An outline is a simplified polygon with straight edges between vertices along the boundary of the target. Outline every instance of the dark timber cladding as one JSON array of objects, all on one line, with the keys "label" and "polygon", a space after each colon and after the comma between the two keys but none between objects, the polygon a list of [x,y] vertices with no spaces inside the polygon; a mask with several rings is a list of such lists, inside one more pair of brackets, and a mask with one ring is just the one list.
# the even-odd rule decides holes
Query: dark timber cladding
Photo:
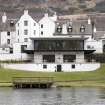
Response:
[{"label": "dark timber cladding", "polygon": [[54,81],[53,77],[14,77],[13,80],[13,87],[16,88],[49,88],[53,85]]},{"label": "dark timber cladding", "polygon": [[84,49],[84,42],[85,38],[46,38],[40,39],[36,38],[35,40],[34,38],[34,51],[83,51]]}]

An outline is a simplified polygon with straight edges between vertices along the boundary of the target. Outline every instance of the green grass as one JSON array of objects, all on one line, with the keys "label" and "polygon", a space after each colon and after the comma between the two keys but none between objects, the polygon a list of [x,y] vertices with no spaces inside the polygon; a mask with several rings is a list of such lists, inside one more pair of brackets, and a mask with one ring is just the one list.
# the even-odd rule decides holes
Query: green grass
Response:
[{"label": "green grass", "polygon": [[[49,77],[47,76],[52,77],[56,78],[55,79],[55,81],[62,81],[60,82],[56,82],[57,85],[62,86],[104,86],[105,88],[105,64],[102,64],[101,68],[97,70],[88,72],[52,72],[54,73],[48,72],[35,72],[23,71],[15,70],[5,69],[1,68],[0,71],[0,81],[2,84],[0,86],[2,86],[3,82],[6,83],[6,82],[10,82],[9,86],[11,84],[13,76],[14,77]],[[74,80],[87,80],[87,81],[71,82],[65,82],[67,81],[71,81]],[[90,81],[87,79],[103,79],[99,81],[98,80],[96,81]]]}]

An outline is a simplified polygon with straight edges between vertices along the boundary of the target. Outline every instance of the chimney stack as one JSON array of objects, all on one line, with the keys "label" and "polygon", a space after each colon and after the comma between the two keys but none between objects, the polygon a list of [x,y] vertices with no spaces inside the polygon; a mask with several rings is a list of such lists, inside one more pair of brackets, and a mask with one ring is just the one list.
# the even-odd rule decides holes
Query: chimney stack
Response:
[{"label": "chimney stack", "polygon": [[2,22],[5,23],[6,23],[7,19],[7,18],[5,11],[2,17]]},{"label": "chimney stack", "polygon": [[24,15],[28,15],[28,10],[24,10]]},{"label": "chimney stack", "polygon": [[88,24],[91,24],[91,20],[89,16],[88,20]]},{"label": "chimney stack", "polygon": [[47,17],[48,17],[48,13],[45,13],[44,16]]},{"label": "chimney stack", "polygon": [[96,32],[97,31],[95,25],[93,31],[95,34]]}]

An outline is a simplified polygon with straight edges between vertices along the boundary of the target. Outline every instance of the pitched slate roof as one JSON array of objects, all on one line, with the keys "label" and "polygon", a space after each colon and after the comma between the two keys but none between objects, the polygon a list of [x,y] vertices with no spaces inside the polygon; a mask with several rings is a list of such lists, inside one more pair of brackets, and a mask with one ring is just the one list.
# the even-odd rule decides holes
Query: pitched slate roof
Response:
[{"label": "pitched slate roof", "polygon": [[96,31],[98,32],[94,33],[94,39],[98,40],[99,39],[103,37],[105,33],[105,31]]},{"label": "pitched slate roof", "polygon": [[95,24],[97,31],[105,31],[105,16],[99,16],[95,18]]},{"label": "pitched slate roof", "polygon": [[[3,13],[1,14],[0,15],[0,31],[15,31],[15,25],[20,18],[24,13],[25,12],[18,12],[14,13],[6,13],[7,17],[7,19],[6,23],[3,23],[2,20]],[[38,13],[38,14],[30,12],[29,14],[34,20],[38,22],[44,15],[45,14]],[[11,27],[10,24],[12,20],[14,22],[14,26]]]},{"label": "pitched slate roof", "polygon": [[43,16],[44,18],[44,14],[40,13],[36,13],[30,12],[29,15],[37,22],[39,22],[40,21]]},{"label": "pitched slate roof", "polygon": [[[0,25],[0,31],[15,31],[15,25],[17,21],[18,20],[8,19],[7,19],[6,23],[1,22]],[[11,22],[13,22],[13,23],[12,27],[11,24],[10,26]]]}]

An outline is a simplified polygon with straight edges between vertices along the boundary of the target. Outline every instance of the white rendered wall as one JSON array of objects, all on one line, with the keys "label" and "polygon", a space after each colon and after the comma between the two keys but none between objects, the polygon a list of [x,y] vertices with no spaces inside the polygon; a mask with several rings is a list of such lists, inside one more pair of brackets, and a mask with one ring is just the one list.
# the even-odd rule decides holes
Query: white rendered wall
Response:
[{"label": "white rendered wall", "polygon": [[4,45],[8,44],[7,43],[7,32],[5,31],[3,32],[1,32],[1,37],[0,41],[1,39],[0,43],[1,41],[1,46]]},{"label": "white rendered wall", "polygon": [[[47,53],[48,52],[44,53],[34,53],[34,63],[42,63],[43,61],[43,54],[50,55],[51,53]],[[55,63],[59,64],[63,63],[63,55],[66,53],[52,53],[53,55],[55,55]],[[84,52],[79,52],[75,54],[75,52],[74,55],[76,55],[76,61],[74,62],[80,63],[84,63]],[[67,53],[69,54],[73,54],[73,53]]]},{"label": "white rendered wall", "polygon": [[79,54],[79,51],[76,55],[76,62],[80,63],[84,63],[84,53],[80,52]]},{"label": "white rendered wall", "polygon": [[[48,14],[44,14],[46,15],[39,21],[40,28],[40,37],[48,37],[53,36],[53,34],[55,31],[55,24],[53,20],[48,17]],[[43,24],[43,28],[41,28],[41,24]],[[41,32],[43,32],[43,36],[41,33]]]},{"label": "white rendered wall", "polygon": [[[4,64],[3,67],[6,68],[14,69],[19,70],[32,71],[36,71],[40,72],[38,71],[47,72],[55,72],[57,64],[49,64],[51,63],[47,64],[47,69],[43,69],[43,64],[36,64],[32,63],[34,64]],[[62,71],[66,72],[70,72],[85,71],[92,71],[97,69],[100,68],[100,64],[98,63],[77,63],[76,62],[75,67],[73,70],[72,65],[75,65],[72,63],[65,63],[63,64],[62,65]]]},{"label": "white rendered wall", "polygon": [[[96,40],[90,39],[92,40],[87,40],[83,43],[86,43],[84,45],[84,49],[87,50],[97,50],[93,53],[103,53],[103,47],[102,40]],[[91,46],[92,47],[88,49],[87,46]]]},{"label": "white rendered wall", "polygon": [[67,26],[68,25],[64,24],[63,23],[62,34],[67,34]]},{"label": "white rendered wall", "polygon": [[34,63],[39,64],[37,63],[42,63],[43,61],[42,55],[40,54],[36,54],[38,55],[34,54]]},{"label": "white rendered wall", "polygon": [[21,53],[21,44],[19,43],[15,43],[13,46],[13,52],[14,54]]},{"label": "white rendered wall", "polygon": [[55,62],[59,64],[59,63],[63,63],[63,55],[58,53],[59,54],[55,54]]},{"label": "white rendered wall", "polygon": [[13,52],[14,54],[21,53],[21,45],[27,45],[27,49],[32,49],[31,45],[30,44],[32,43],[28,42],[25,42],[21,43],[14,43],[13,46]]},{"label": "white rendered wall", "polygon": [[0,48],[0,54],[9,54],[10,52],[10,48]]},{"label": "white rendered wall", "polygon": [[[7,31],[3,31],[2,33],[1,31],[1,40],[0,38],[1,42],[0,40],[1,44],[0,42],[1,46],[4,45],[10,45],[12,47],[15,42],[16,36],[16,35],[15,31],[10,32],[10,35],[7,35]],[[10,44],[7,44],[7,39],[10,39]]]},{"label": "white rendered wall", "polygon": [[[16,29],[17,43],[19,39],[19,42],[24,42],[24,38],[28,38],[28,39],[30,43],[30,37],[34,37],[39,36],[39,24],[29,15],[27,11],[24,11],[24,13],[21,17],[19,21],[18,21],[16,25]],[[28,26],[24,26],[24,21],[28,21]],[[28,30],[28,35],[24,35],[24,30]],[[34,29],[36,32],[35,36],[34,34]],[[18,32],[19,30],[19,34],[18,36]],[[34,27],[34,25],[35,25],[35,26]]]},{"label": "white rendered wall", "polygon": [[15,60],[28,60],[32,59],[31,56],[28,55],[24,53],[18,54],[9,54],[3,53],[5,54],[0,54],[0,61]]},{"label": "white rendered wall", "polygon": [[11,44],[10,42],[11,47],[13,47],[13,45],[16,41],[16,33],[17,32],[13,31],[11,32],[10,33],[10,40]]}]

